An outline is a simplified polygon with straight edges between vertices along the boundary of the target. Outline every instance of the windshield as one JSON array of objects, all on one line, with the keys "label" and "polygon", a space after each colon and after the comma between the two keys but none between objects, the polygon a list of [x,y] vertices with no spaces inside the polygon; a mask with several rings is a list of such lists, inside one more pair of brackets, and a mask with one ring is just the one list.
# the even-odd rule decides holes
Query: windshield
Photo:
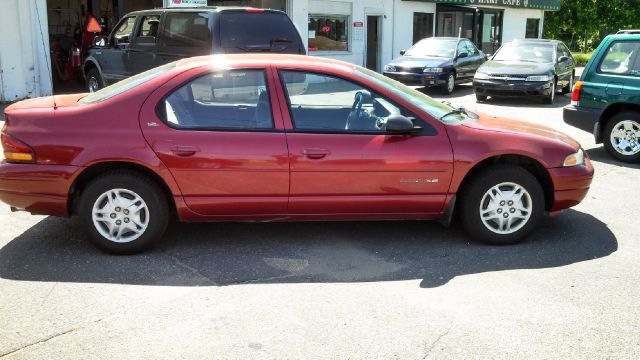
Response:
[{"label": "windshield", "polygon": [[357,66],[354,69],[354,73],[378,84],[391,92],[416,105],[435,118],[447,123],[451,123],[468,119],[465,113],[459,113],[451,114],[453,107],[438,101],[420,92],[387,77],[373,71]]},{"label": "windshield", "polygon": [[141,73],[106,87],[88,95],[79,100],[79,104],[85,105],[86,104],[94,104],[106,100],[131,89],[137,86],[153,79],[161,75],[174,68],[177,62],[171,62],[173,63],[166,64]]},{"label": "windshield", "polygon": [[405,54],[406,56],[423,57],[438,57],[453,58],[454,56],[458,40],[447,40],[441,39],[429,38],[421,40],[412,46]]},{"label": "windshield", "polygon": [[554,56],[554,44],[539,44],[528,42],[518,42],[516,43],[507,43],[497,52],[492,60],[497,61],[533,62],[538,63],[548,63],[553,62]]}]

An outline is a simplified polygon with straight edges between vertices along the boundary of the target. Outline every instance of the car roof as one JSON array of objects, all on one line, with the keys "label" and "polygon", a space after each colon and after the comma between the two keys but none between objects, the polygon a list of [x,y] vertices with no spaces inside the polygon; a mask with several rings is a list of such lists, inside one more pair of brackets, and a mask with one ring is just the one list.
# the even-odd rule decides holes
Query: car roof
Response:
[{"label": "car roof", "polygon": [[200,7],[191,7],[169,8],[161,8],[141,10],[132,12],[126,15],[143,15],[149,13],[153,13],[190,12],[203,12],[218,13],[228,11],[246,11],[250,13],[252,12],[267,13],[272,13],[287,14],[282,11],[270,9],[263,9],[250,7],[228,6],[204,6]]},{"label": "car roof", "polygon": [[617,34],[613,34],[608,36],[608,37],[613,39],[614,40],[627,40],[631,39],[635,40],[640,39],[640,33],[619,33]]},{"label": "car roof", "polygon": [[420,40],[420,41],[428,39],[445,40],[462,40],[467,38],[449,37],[428,37]]},{"label": "car roof", "polygon": [[302,55],[297,55],[275,54],[271,53],[259,54],[251,53],[253,54],[226,54],[210,55],[194,57],[178,60],[176,67],[184,69],[194,68],[206,66],[211,66],[219,68],[238,66],[248,67],[252,66],[261,67],[271,65],[277,65],[282,67],[301,68],[323,67],[350,72],[356,67],[356,65],[342,61],[326,58]]},{"label": "car roof", "polygon": [[563,42],[559,40],[549,39],[515,39],[509,42],[525,43],[529,43],[548,44],[559,44]]}]

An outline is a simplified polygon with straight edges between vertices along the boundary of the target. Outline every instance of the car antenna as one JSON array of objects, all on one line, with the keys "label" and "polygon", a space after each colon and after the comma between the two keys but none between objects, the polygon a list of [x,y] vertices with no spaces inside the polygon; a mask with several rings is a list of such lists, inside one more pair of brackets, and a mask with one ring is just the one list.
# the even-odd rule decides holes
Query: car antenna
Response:
[{"label": "car antenna", "polygon": [[459,30],[458,39],[461,39],[462,27],[459,27]]},{"label": "car antenna", "polygon": [[[36,11],[36,15],[38,20],[40,34],[43,47],[43,51],[46,51],[46,48],[44,40],[44,36],[38,8],[38,1],[34,2]],[[55,96],[53,93],[53,84],[52,71],[51,71],[49,59],[45,56],[47,69],[49,76],[49,80],[51,81],[52,91],[52,97],[54,106],[54,110],[58,108],[56,103]]]}]

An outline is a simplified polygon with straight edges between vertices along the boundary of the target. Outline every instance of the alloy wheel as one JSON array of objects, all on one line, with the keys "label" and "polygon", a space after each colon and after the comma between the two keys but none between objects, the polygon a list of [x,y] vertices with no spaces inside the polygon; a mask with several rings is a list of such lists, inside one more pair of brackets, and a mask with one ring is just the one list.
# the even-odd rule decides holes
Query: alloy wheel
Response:
[{"label": "alloy wheel", "polygon": [[525,188],[518,184],[511,182],[503,182],[489,189],[482,198],[479,209],[482,222],[487,229],[497,234],[510,234],[515,232],[525,226],[532,213],[532,201],[531,196]]},{"label": "alloy wheel", "polygon": [[615,124],[610,134],[610,142],[614,150],[620,154],[626,156],[632,156],[638,154],[640,151],[640,125],[638,122],[631,120],[623,120]]},{"label": "alloy wheel", "polygon": [[93,223],[96,229],[102,236],[110,241],[121,243],[126,243],[137,239],[144,233],[149,224],[149,211],[146,203],[139,195],[132,191],[124,189],[111,189],[99,196],[93,205],[92,214]]},{"label": "alloy wheel", "polygon": [[98,91],[100,87],[98,81],[95,77],[91,77],[88,81],[88,91],[92,93]]}]

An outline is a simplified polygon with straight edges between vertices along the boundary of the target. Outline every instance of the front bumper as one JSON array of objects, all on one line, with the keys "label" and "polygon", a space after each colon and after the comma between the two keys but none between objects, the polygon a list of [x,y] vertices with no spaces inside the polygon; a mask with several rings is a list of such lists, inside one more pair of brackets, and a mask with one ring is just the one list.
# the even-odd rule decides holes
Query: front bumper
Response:
[{"label": "front bumper", "polygon": [[541,97],[550,96],[552,89],[552,85],[548,82],[507,81],[499,80],[482,80],[474,79],[473,84],[474,91],[476,95],[486,96],[509,97]]},{"label": "front bumper", "polygon": [[15,164],[3,162],[0,165],[0,200],[10,206],[15,210],[25,210],[34,214],[38,214],[68,217],[68,195],[73,181],[83,168],[72,166],[46,165],[40,164]]},{"label": "front bumper", "polygon": [[585,197],[590,187],[594,173],[593,166],[585,151],[585,161],[584,165],[569,167],[554,168],[548,169],[554,188],[554,200],[549,213],[556,213],[560,211],[574,206],[580,203]]},{"label": "front bumper", "polygon": [[406,85],[415,85],[427,87],[440,86],[446,85],[449,73],[420,73],[398,72],[383,72],[383,75],[400,82]]},{"label": "front bumper", "polygon": [[568,105],[563,108],[563,118],[564,122],[572,126],[587,132],[593,133],[596,139],[600,138],[599,130],[596,126],[598,123],[604,110],[587,108],[573,105]]}]

